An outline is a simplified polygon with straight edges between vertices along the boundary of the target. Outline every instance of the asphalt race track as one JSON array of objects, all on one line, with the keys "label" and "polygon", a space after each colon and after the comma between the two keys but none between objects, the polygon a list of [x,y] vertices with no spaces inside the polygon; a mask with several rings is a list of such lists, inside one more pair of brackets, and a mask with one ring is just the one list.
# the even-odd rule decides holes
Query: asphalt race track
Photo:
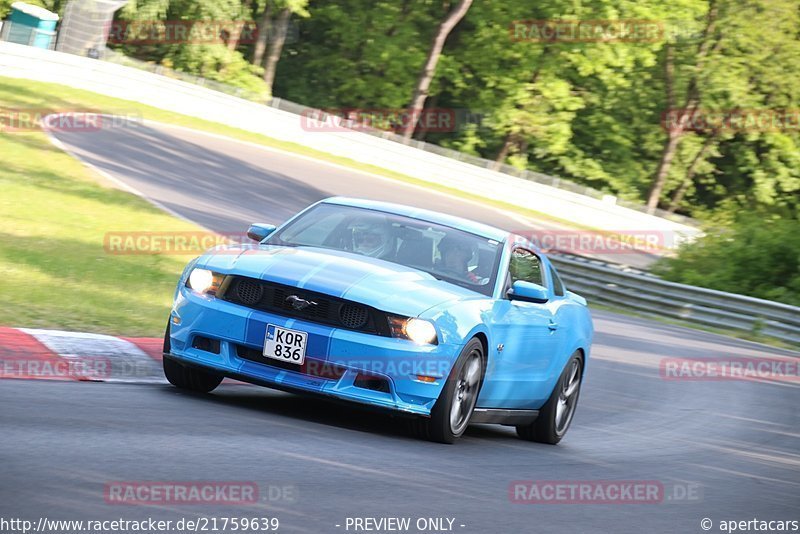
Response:
[{"label": "asphalt race track", "polygon": [[[474,425],[456,445],[448,446],[414,440],[400,419],[259,388],[224,385],[210,395],[193,395],[162,385],[0,380],[0,517],[76,519],[175,519],[205,517],[278,517],[284,532],[345,532],[347,517],[397,517],[454,519],[452,530],[465,533],[580,532],[701,532],[700,521],[711,518],[714,533],[722,520],[800,520],[800,380],[664,380],[658,371],[663,358],[796,357],[800,354],[701,332],[603,312],[595,312],[596,339],[578,411],[568,436],[558,447],[519,441],[510,427]],[[309,161],[180,130],[106,131],[102,137],[58,134],[70,151],[178,213],[217,230],[239,231],[250,221],[278,222],[309,203],[332,193],[388,199],[452,212],[508,226],[522,223],[498,212],[388,181],[377,182]],[[261,488],[258,505],[118,505],[104,500],[104,488],[112,481],[196,481],[253,481]],[[535,504],[512,502],[509,488],[517,481],[654,481],[664,488],[662,502],[642,504]]]},{"label": "asphalt race track", "polygon": [[[95,132],[58,132],[57,137],[72,153],[171,211],[217,232],[241,234],[251,222],[280,223],[301,209],[323,198],[339,195],[410,204],[477,220],[512,231],[523,232],[539,229],[558,228],[558,226],[476,203],[395,180],[386,179],[286,153],[182,128],[153,125],[146,127],[108,129]],[[649,265],[656,257],[642,251],[630,254],[595,254],[598,258],[639,267]]]}]

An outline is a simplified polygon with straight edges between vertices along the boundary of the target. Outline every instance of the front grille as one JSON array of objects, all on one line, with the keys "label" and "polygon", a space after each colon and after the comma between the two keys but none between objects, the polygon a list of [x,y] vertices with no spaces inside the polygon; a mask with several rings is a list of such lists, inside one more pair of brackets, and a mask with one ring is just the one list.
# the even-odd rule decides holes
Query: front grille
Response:
[{"label": "front grille", "polygon": [[[314,298],[305,299],[295,290],[279,287],[273,287],[272,306],[276,309],[289,312],[298,311],[302,313],[304,317],[322,319],[328,318],[330,310],[330,302],[328,299]],[[293,295],[312,304],[301,310],[296,310],[289,300]]]},{"label": "front grille", "polygon": [[345,304],[341,306],[339,313],[340,318],[343,324],[349,328],[357,329],[362,327],[367,323],[369,318],[367,309],[363,306],[351,304]]},{"label": "front grille", "polygon": [[250,306],[258,303],[263,296],[263,289],[260,283],[254,280],[242,279],[236,286],[236,295],[242,303]]},{"label": "front grille", "polygon": [[390,336],[387,319],[383,312],[356,302],[268,281],[233,275],[219,297],[224,300],[252,308],[342,328],[386,336]]}]

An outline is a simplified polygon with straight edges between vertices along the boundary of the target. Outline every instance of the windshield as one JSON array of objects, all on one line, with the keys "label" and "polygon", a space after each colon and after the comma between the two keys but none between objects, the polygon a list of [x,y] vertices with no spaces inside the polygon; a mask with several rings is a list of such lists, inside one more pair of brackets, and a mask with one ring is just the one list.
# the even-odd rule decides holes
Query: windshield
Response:
[{"label": "windshield", "polygon": [[437,278],[475,291],[490,297],[494,288],[501,247],[499,242],[450,227],[407,217],[348,206],[329,204],[318,204],[289,223],[265,242],[269,244],[289,246],[310,246],[340,250],[396,263],[427,272]]}]

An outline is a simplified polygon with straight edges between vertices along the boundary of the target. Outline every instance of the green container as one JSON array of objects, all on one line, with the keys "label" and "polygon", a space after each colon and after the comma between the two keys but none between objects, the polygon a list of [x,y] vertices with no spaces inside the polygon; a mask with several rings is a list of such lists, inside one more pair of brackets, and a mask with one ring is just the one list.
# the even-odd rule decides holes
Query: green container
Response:
[{"label": "green container", "polygon": [[7,41],[47,49],[51,48],[55,38],[58,15],[38,6],[35,6],[21,2],[14,2],[11,7],[11,12],[4,24],[10,26],[5,32]]}]

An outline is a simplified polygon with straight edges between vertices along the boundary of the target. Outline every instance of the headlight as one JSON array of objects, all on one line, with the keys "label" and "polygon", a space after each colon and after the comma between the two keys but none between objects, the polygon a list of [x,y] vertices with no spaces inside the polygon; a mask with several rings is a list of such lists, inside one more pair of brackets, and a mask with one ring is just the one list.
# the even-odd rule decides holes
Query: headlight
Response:
[{"label": "headlight", "polygon": [[206,269],[196,268],[192,270],[189,276],[187,284],[190,288],[199,293],[204,294],[215,295],[219,289],[224,279],[224,275]]},{"label": "headlight", "polygon": [[393,337],[403,338],[408,339],[420,344],[438,344],[437,334],[434,326],[430,321],[414,318],[408,318],[396,316],[389,316],[389,323],[391,331]]}]

